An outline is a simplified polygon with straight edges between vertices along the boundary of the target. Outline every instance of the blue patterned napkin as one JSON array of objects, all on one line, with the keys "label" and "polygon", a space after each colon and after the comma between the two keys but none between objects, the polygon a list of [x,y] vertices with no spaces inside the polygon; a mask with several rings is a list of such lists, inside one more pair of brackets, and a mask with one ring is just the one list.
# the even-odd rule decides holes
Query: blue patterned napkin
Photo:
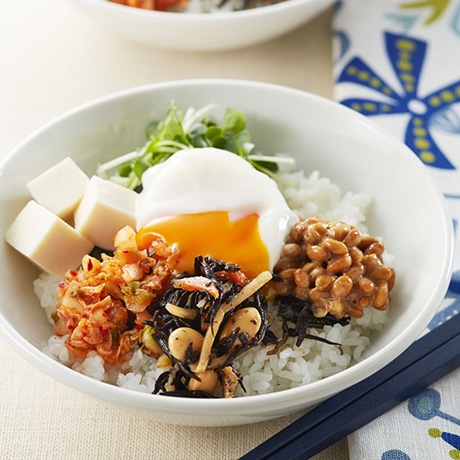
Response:
[{"label": "blue patterned napkin", "polygon": [[[335,96],[338,101],[367,116],[405,142],[428,168],[444,193],[456,230],[454,272],[447,296],[428,329],[433,328],[460,311],[460,234],[456,225],[460,219],[460,0],[344,0],[337,2],[333,23],[335,62]],[[349,436],[350,459],[355,460],[422,460],[460,459],[460,371],[458,371]]]}]

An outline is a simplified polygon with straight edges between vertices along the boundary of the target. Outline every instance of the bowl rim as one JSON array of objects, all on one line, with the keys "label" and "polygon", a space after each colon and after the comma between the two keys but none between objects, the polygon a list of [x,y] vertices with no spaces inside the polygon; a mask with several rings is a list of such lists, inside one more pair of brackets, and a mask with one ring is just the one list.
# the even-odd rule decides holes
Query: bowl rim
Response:
[{"label": "bowl rim", "polygon": [[164,88],[204,86],[241,87],[280,92],[303,98],[309,98],[353,117],[367,129],[385,137],[401,151],[406,151],[408,158],[425,176],[443,214],[443,237],[446,243],[442,257],[445,262],[436,284],[435,293],[427,299],[425,307],[411,324],[405,337],[401,335],[362,361],[336,374],[315,382],[288,389],[261,395],[251,395],[230,399],[218,398],[214,399],[170,398],[130,390],[105,383],[79,373],[52,359],[21,336],[0,312],[0,334],[10,346],[33,365],[50,376],[81,392],[115,404],[147,410],[162,410],[168,413],[184,414],[184,411],[204,416],[221,415],[250,417],[262,413],[269,406],[276,407],[280,410],[297,405],[304,398],[322,400],[337,392],[337,383],[346,378],[348,387],[369,376],[400,354],[415,340],[419,337],[430,321],[426,313],[428,306],[439,306],[445,296],[451,277],[453,258],[453,235],[452,222],[444,197],[426,168],[411,150],[392,134],[380,128],[365,116],[335,101],[303,90],[271,83],[252,80],[217,78],[197,78],[161,82],[134,87],[110,93],[79,105],[54,118],[33,132],[4,157],[0,164],[0,171],[20,151],[37,137],[51,128],[80,113],[106,103],[153,91],[160,91]]},{"label": "bowl rim", "polygon": [[[218,21],[237,21],[244,18],[263,17],[270,15],[276,15],[287,10],[293,10],[301,8],[305,4],[315,3],[318,0],[284,0],[278,3],[268,5],[261,7],[243,10],[231,11],[218,11],[211,13],[186,13],[150,10],[115,3],[108,0],[75,0],[100,9],[107,8],[118,14],[126,14],[134,18],[138,17],[145,20],[154,19],[182,22],[198,21],[206,23]],[[335,0],[319,0],[324,4],[322,9],[323,11],[334,4]]]}]

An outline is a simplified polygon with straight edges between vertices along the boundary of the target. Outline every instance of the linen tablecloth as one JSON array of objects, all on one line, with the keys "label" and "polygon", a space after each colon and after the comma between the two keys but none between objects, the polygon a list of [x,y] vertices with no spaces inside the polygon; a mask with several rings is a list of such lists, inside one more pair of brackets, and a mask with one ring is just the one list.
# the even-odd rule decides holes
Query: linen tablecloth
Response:
[{"label": "linen tablecloth", "polygon": [[[176,79],[206,77],[222,77],[267,81],[305,90],[340,101],[364,113],[409,144],[438,179],[455,218],[460,215],[458,200],[460,181],[456,170],[459,160],[459,118],[455,104],[460,94],[455,84],[460,80],[459,0],[346,0],[337,4],[331,32],[329,11],[293,33],[262,45],[241,50],[206,54],[170,52],[129,42],[101,28],[73,6],[70,0],[16,0],[0,5],[0,159],[27,135],[61,113],[91,99],[133,86]],[[302,414],[296,414],[259,424],[227,428],[199,428],[164,425],[125,415],[54,381],[25,361],[0,338],[0,459],[14,460],[93,459],[235,459],[283,428]],[[455,443],[460,432],[460,410],[453,399],[460,376],[454,373],[419,397],[407,402],[349,437],[350,456],[346,439],[316,456],[314,460],[391,460],[459,458]],[[458,277],[456,273],[442,310],[430,327],[457,312]],[[398,61],[395,46],[398,42],[414,60],[413,72],[398,78],[398,65],[408,65],[407,60]],[[386,90],[376,90],[377,80],[384,80]],[[418,115],[424,123],[425,133],[415,122]],[[424,148],[428,138],[437,150]],[[410,438],[408,426],[417,431],[417,436]],[[364,66],[353,76],[355,63]],[[332,42],[335,50],[334,67],[331,55]],[[379,113],[375,112],[375,101],[381,103]]]},{"label": "linen tablecloth", "polygon": [[[95,98],[130,87],[175,79],[206,77],[236,78],[265,81],[294,87],[332,98],[332,72],[330,26],[330,11],[291,34],[260,46],[222,53],[201,54],[170,52],[132,43],[104,30],[74,6],[70,0],[15,0],[0,2],[0,158],[4,156],[26,136],[63,112]],[[236,459],[297,418],[299,414],[259,424],[228,428],[197,428],[165,425],[127,416],[87,397],[53,380],[30,365],[2,340],[0,342],[0,460],[119,460],[195,460],[217,460]],[[316,457],[320,460],[346,460],[348,456],[347,444],[344,440]]]},{"label": "linen tablecloth", "polygon": [[[456,229],[460,218],[460,90],[460,2],[456,0],[345,0],[337,3],[333,24],[335,59],[335,97],[341,103],[367,116],[406,143],[431,172],[444,194]],[[460,370],[349,436],[350,458],[354,460],[437,460],[460,457],[460,402],[458,396]],[[428,328],[432,329],[460,311],[460,233],[456,231],[453,276],[446,298]],[[430,225],[430,216],[426,215],[426,225]]]}]

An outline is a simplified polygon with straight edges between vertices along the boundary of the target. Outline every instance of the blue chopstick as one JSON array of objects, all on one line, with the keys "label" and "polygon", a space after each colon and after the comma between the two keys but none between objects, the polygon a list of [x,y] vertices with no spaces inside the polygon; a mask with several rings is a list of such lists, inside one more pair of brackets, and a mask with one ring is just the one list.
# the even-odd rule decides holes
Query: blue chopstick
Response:
[{"label": "blue chopstick", "polygon": [[327,400],[257,447],[243,456],[240,460],[304,460],[310,458],[336,442],[425,388],[460,366],[460,315],[457,315],[421,338],[388,365],[373,375]]}]

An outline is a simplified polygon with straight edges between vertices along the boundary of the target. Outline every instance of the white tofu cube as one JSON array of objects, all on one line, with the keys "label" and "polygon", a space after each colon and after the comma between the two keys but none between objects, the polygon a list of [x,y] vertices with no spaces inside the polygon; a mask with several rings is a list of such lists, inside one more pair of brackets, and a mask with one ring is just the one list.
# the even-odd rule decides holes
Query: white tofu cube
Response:
[{"label": "white tofu cube", "polygon": [[137,193],[122,186],[100,178],[94,175],[89,181],[86,191],[74,215],[75,229],[88,239],[93,242],[95,246],[108,250],[114,250],[114,238],[118,231],[127,225],[135,228],[135,206]]},{"label": "white tofu cube", "polygon": [[25,206],[5,233],[5,240],[18,251],[27,257],[43,270],[56,276],[63,277],[67,270],[79,268],[83,256],[92,250],[93,244],[81,235],[72,227],[46,208],[31,200]]},{"label": "white tofu cube", "polygon": [[87,175],[81,170],[71,158],[67,157],[56,165],[50,168],[29,182],[27,186],[33,198],[40,204],[67,222],[72,223],[73,215],[86,189],[89,179]]}]

